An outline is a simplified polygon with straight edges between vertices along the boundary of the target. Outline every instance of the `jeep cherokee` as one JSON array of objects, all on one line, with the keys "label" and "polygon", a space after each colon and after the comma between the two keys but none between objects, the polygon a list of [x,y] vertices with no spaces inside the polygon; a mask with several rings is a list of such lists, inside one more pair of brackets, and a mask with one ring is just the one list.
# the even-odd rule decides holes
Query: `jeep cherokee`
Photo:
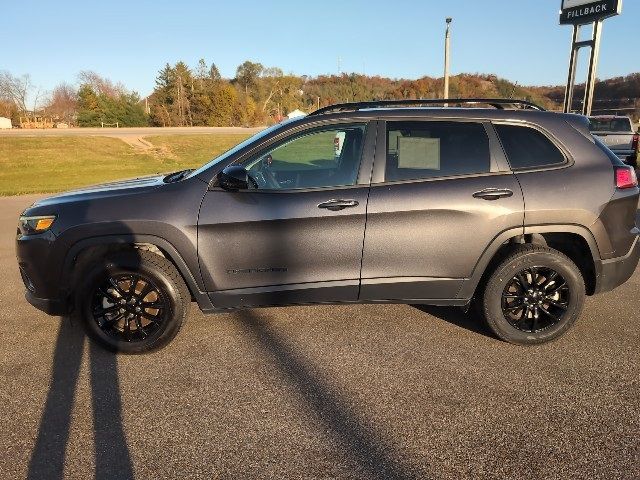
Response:
[{"label": "jeep cherokee", "polygon": [[193,300],[203,312],[223,312],[238,308],[321,303],[411,303],[468,307],[472,304],[494,334],[505,341],[527,345],[553,340],[566,332],[580,315],[585,296],[607,291],[624,283],[633,273],[640,257],[639,230],[636,224],[639,190],[634,170],[621,162],[604,144],[590,134],[587,117],[548,112],[526,101],[455,99],[442,109],[443,100],[382,101],[334,105],[268,128],[197,169],[84,188],[37,201],[20,215],[17,237],[17,256],[29,303],[52,315],[79,314],[89,334],[109,349],[135,354],[164,346],[178,333]]}]

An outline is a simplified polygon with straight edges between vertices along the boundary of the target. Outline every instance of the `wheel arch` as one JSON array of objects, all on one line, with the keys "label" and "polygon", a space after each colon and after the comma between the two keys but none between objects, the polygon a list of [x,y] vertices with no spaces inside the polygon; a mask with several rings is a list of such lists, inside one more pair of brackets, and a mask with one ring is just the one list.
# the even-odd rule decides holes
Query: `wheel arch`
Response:
[{"label": "wheel arch", "polygon": [[66,287],[72,290],[75,276],[78,270],[77,266],[87,261],[93,255],[104,255],[114,252],[129,249],[141,249],[150,251],[164,257],[174,265],[182,277],[192,296],[198,303],[201,308],[211,308],[210,300],[203,290],[202,283],[198,270],[194,273],[174,246],[165,239],[152,235],[111,235],[87,238],[76,243],[69,249],[63,264],[62,277],[65,281]]},{"label": "wheel arch", "polygon": [[600,256],[597,244],[593,235],[586,227],[579,225],[539,225],[507,230],[498,235],[485,250],[476,265],[470,277],[463,285],[458,294],[458,298],[462,299],[471,300],[488,273],[513,250],[514,245],[529,244],[535,244],[544,245],[557,250],[568,256],[579,268],[585,280],[587,294],[591,295],[596,292],[601,270]]}]

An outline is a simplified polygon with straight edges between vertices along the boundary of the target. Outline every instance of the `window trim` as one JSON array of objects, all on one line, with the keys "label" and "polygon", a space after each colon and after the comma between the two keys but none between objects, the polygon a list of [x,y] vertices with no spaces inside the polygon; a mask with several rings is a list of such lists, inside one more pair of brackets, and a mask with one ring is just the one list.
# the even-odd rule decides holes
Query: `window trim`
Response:
[{"label": "window trim", "polygon": [[[337,128],[341,125],[360,125],[365,126],[364,139],[356,181],[353,185],[348,185],[317,187],[308,187],[293,189],[255,189],[241,190],[233,193],[276,193],[280,194],[328,190],[336,190],[351,189],[370,186],[370,176],[375,150],[377,126],[378,120],[369,118],[355,117],[354,118],[324,119],[315,122],[305,123],[283,131],[276,135],[254,146],[240,155],[220,165],[220,171],[228,166],[244,162],[253,156],[258,155],[286,142],[291,137],[302,135],[306,132],[310,133],[315,130]],[[217,185],[217,175],[214,175],[209,184],[208,191],[228,191]]]},{"label": "window trim", "polygon": [[[508,165],[512,172],[517,173],[527,173],[562,169],[570,167],[574,164],[574,160],[571,154],[561,142],[549,131],[540,125],[525,121],[518,121],[514,120],[510,121],[492,120],[491,125],[499,142]],[[535,130],[547,138],[560,152],[564,158],[564,162],[543,165],[532,167],[527,167],[513,168],[510,163],[508,154],[495,125],[503,125],[530,128]]]},{"label": "window trim", "polygon": [[[372,186],[439,181],[455,179],[473,178],[512,173],[504,170],[505,166],[501,160],[502,152],[502,146],[496,142],[496,132],[490,125],[490,121],[486,119],[466,118],[436,118],[414,117],[398,117],[398,118],[379,120],[377,146],[371,181]],[[436,176],[424,178],[393,180],[386,180],[387,147],[388,123],[407,123],[405,122],[426,123],[473,123],[483,126],[487,139],[489,151],[490,168],[489,172]]]}]

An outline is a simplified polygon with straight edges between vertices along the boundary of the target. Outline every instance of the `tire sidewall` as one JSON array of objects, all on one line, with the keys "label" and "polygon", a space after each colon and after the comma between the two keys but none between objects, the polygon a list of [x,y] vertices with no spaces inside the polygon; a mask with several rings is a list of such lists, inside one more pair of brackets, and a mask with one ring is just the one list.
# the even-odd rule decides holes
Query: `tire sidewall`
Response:
[{"label": "tire sidewall", "polygon": [[[483,301],[484,312],[487,322],[494,332],[501,338],[512,343],[523,344],[537,344],[554,340],[566,332],[573,324],[580,314],[584,303],[585,293],[584,280],[579,270],[569,259],[558,253],[552,251],[544,252],[539,251],[522,254],[501,265],[491,277],[487,285]],[[505,317],[502,308],[502,295],[507,285],[517,273],[531,267],[545,267],[553,269],[564,278],[569,287],[569,307],[560,322],[540,332],[523,332],[512,326]]]}]

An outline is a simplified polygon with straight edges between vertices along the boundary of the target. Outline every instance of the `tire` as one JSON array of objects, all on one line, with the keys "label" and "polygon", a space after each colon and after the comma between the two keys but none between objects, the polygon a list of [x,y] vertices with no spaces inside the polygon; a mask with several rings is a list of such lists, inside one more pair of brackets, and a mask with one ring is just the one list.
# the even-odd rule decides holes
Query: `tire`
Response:
[{"label": "tire", "polygon": [[479,307],[489,329],[499,338],[510,343],[522,345],[535,345],[555,340],[566,332],[574,323],[581,313],[586,295],[584,278],[575,263],[561,252],[547,247],[535,245],[527,245],[518,247],[500,263],[489,276],[480,297]]},{"label": "tire", "polygon": [[168,344],[178,333],[188,313],[191,300],[191,296],[183,279],[173,264],[164,257],[148,251],[131,250],[112,254],[101,260],[91,262],[86,274],[81,276],[83,285],[76,289],[76,301],[77,311],[88,335],[108,350],[130,354],[138,354],[160,349]]}]

